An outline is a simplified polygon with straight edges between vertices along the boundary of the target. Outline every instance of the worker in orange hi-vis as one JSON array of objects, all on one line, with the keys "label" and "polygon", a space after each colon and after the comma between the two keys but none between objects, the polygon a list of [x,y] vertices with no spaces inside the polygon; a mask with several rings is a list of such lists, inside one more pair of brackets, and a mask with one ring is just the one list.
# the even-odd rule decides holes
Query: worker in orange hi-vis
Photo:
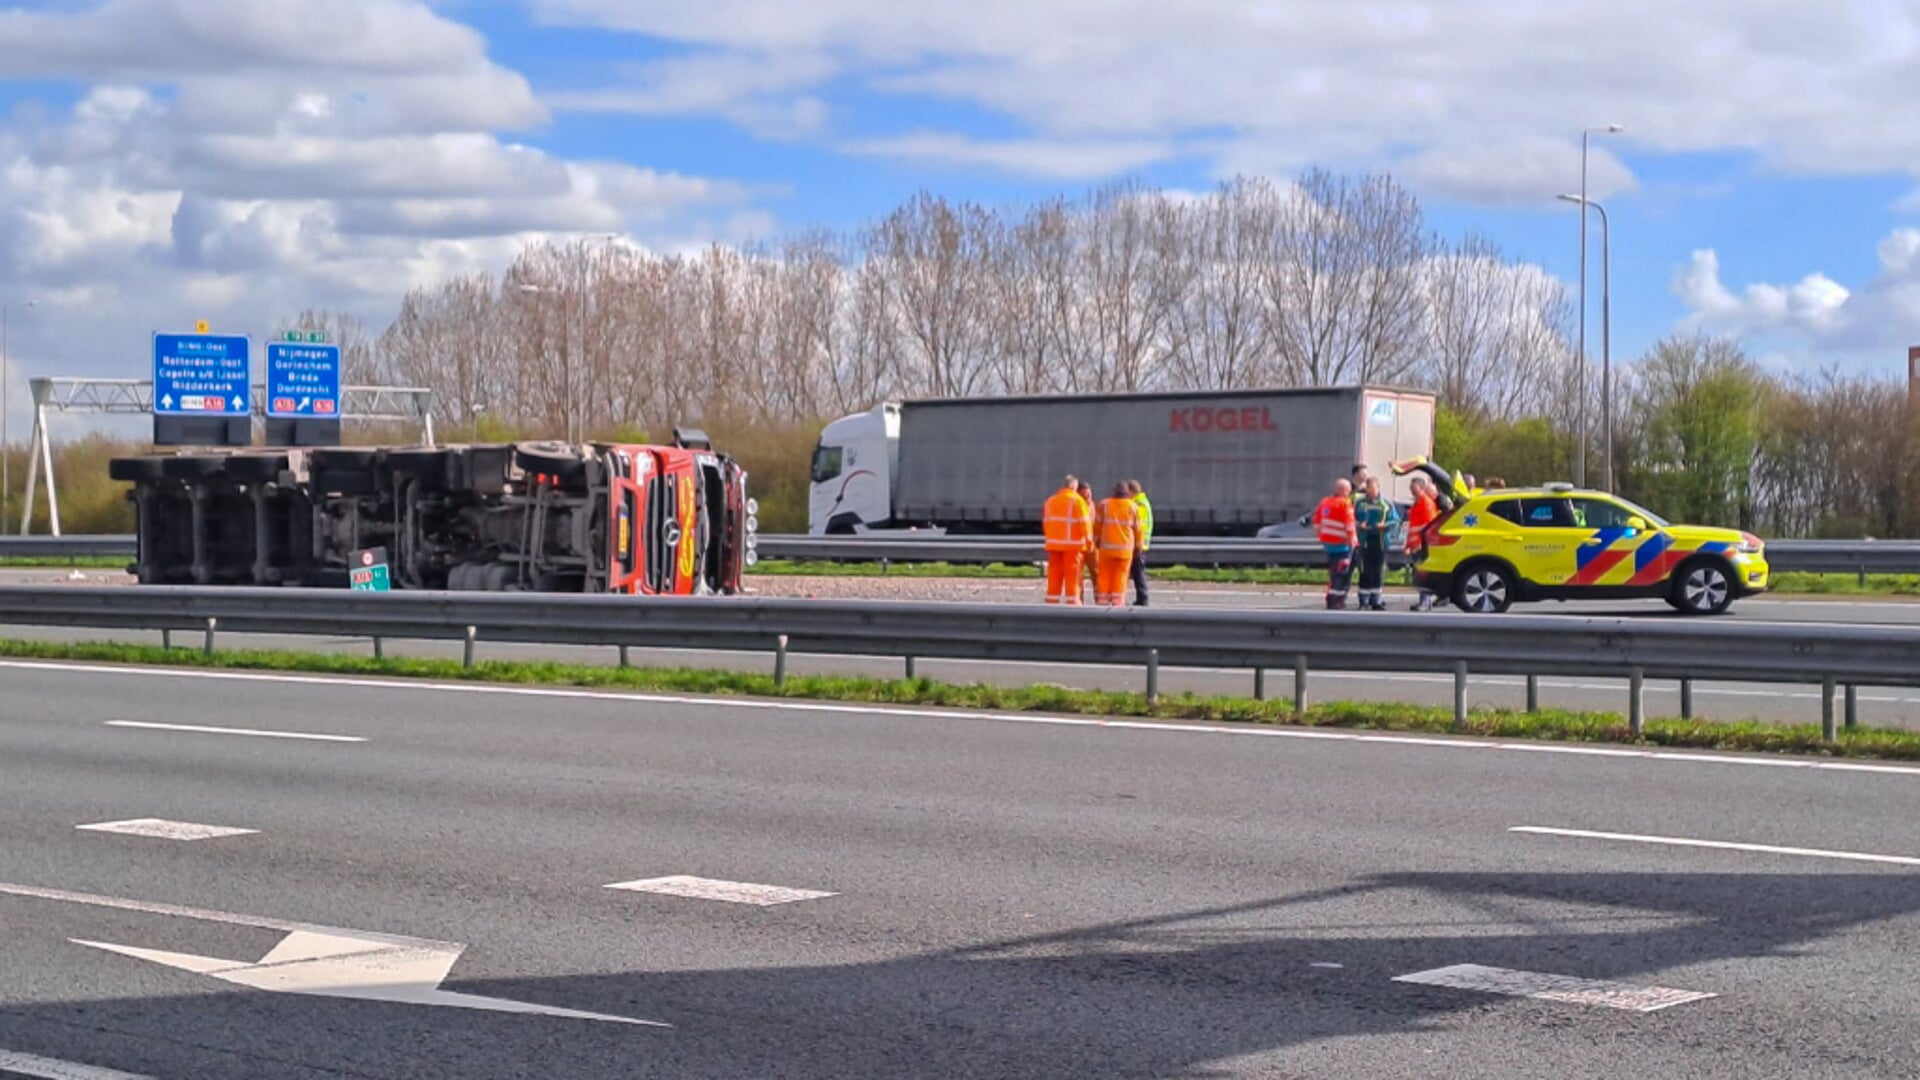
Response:
[{"label": "worker in orange hi-vis", "polygon": [[1075,477],[1068,475],[1060,490],[1048,498],[1043,507],[1043,524],[1047,557],[1047,582],[1046,603],[1078,606],[1081,602],[1081,568],[1086,546],[1092,534],[1091,511],[1087,502],[1078,492]]},{"label": "worker in orange hi-vis", "polygon": [[1139,556],[1143,537],[1138,525],[1138,506],[1133,502],[1126,483],[1115,484],[1112,495],[1100,504],[1095,516],[1095,529],[1098,545],[1095,596],[1096,605],[1118,607],[1124,603],[1132,560]]},{"label": "worker in orange hi-vis", "polygon": [[1084,575],[1079,590],[1084,602],[1087,590],[1094,588],[1097,562],[1097,547],[1096,538],[1091,523],[1093,513],[1098,507],[1091,484],[1084,480],[1079,480],[1077,491],[1089,509],[1090,526],[1087,533],[1082,562]]}]

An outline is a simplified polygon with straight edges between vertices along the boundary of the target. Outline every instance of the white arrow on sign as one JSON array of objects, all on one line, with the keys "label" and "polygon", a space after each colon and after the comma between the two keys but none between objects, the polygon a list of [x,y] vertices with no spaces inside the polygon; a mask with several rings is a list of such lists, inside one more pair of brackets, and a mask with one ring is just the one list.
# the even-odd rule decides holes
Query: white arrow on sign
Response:
[{"label": "white arrow on sign", "polygon": [[237,395],[232,402],[234,410],[239,410],[245,408],[246,404],[245,400]]},{"label": "white arrow on sign", "polygon": [[76,944],[218,979],[225,982],[264,991],[544,1016],[664,1028],[671,1024],[442,990],[440,986],[466,947],[462,944],[297,923],[209,910],[28,886],[0,883],[0,895],[20,896],[282,931],[288,935],[256,963],[70,938]]},{"label": "white arrow on sign", "polygon": [[173,397],[169,394],[162,397],[161,402],[162,406],[166,408],[171,408],[173,403]]}]

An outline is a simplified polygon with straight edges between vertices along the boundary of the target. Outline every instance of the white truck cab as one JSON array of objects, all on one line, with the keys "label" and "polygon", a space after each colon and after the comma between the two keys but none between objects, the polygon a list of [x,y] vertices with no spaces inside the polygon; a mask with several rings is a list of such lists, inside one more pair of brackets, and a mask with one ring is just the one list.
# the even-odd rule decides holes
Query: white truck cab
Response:
[{"label": "white truck cab", "polygon": [[844,534],[886,527],[891,521],[898,460],[901,409],[897,403],[885,403],[867,412],[842,417],[825,426],[813,454],[809,493],[809,535]]}]

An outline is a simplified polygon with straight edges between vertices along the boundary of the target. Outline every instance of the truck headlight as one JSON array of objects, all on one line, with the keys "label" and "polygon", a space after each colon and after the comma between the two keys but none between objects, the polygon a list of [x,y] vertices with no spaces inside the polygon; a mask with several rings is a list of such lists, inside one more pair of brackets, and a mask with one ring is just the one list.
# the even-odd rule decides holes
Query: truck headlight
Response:
[{"label": "truck headlight", "polygon": [[758,525],[757,515],[750,511],[746,519],[746,529],[750,534],[757,533]]},{"label": "truck headlight", "polygon": [[745,503],[745,511],[751,517],[757,516],[759,505],[756,498],[749,497]]},{"label": "truck headlight", "polygon": [[757,552],[750,548],[747,552],[744,558],[745,565],[749,567],[756,565],[759,560]]}]

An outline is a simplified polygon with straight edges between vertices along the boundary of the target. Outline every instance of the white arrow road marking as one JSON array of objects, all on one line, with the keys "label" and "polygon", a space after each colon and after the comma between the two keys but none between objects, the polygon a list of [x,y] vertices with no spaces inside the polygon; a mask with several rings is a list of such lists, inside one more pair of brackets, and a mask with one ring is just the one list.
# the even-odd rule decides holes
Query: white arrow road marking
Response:
[{"label": "white arrow road marking", "polygon": [[256,834],[258,829],[218,826],[151,818],[77,825],[78,830],[121,834],[143,837],[187,841],[193,841]]},{"label": "white arrow road marking", "polygon": [[462,944],[322,926],[202,909],[0,882],[0,894],[282,931],[288,935],[257,963],[76,939],[72,943],[202,975],[261,991],[524,1014],[666,1028],[671,1024],[441,990],[440,986],[466,947]]},{"label": "white arrow road marking", "polygon": [[44,1080],[155,1080],[152,1077],[0,1049],[0,1072],[12,1073]]}]

